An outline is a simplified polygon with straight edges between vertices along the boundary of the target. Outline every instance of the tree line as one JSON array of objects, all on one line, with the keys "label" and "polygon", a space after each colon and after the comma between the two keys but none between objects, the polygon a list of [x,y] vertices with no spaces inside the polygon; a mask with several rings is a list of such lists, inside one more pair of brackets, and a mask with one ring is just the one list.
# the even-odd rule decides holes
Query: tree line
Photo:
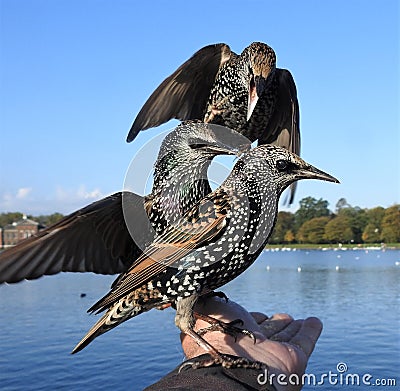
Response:
[{"label": "tree line", "polygon": [[294,213],[282,211],[278,213],[277,222],[269,242],[275,244],[307,243],[308,244],[353,243],[357,244],[368,243],[400,243],[400,203],[385,209],[380,206],[369,209],[363,209],[359,207],[354,207],[347,203],[346,199],[342,198],[337,202],[334,213],[330,210],[328,201],[311,197],[306,197],[299,201],[300,208]]},{"label": "tree line", "polygon": [[[27,215],[27,218],[38,222],[40,227],[46,227],[51,225],[57,222],[62,219],[64,215],[60,213],[54,213],[49,215],[38,215],[40,216]],[[22,219],[23,217],[23,213],[17,212],[9,212],[7,213],[0,213],[0,227],[3,228],[7,225]]]},{"label": "tree line", "polygon": [[[306,197],[299,201],[299,209],[294,213],[283,211],[278,213],[276,225],[271,235],[269,242],[273,244],[288,244],[297,243],[316,244],[339,243],[400,243],[400,203],[387,208],[379,207],[368,209],[350,206],[343,197],[337,202],[334,213],[330,210],[328,201],[311,197]],[[27,217],[38,222],[42,226],[48,226],[54,224],[64,216],[58,212],[50,215],[28,216]],[[0,213],[0,228],[22,218],[23,214],[18,212]]]}]

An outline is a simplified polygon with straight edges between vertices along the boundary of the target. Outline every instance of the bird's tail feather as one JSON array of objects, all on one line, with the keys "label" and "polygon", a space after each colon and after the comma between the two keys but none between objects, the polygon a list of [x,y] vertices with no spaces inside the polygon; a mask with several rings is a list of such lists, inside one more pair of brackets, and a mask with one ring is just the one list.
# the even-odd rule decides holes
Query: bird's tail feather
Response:
[{"label": "bird's tail feather", "polygon": [[103,316],[88,332],[82,339],[75,347],[70,354],[74,354],[80,351],[84,348],[97,337],[102,334],[106,332],[112,328],[116,326],[116,324],[113,326],[108,326],[107,323],[108,313],[107,313],[103,315]]},{"label": "bird's tail feather", "polygon": [[152,308],[153,307],[145,307],[141,306],[136,303],[122,299],[110,307],[107,311],[89,331],[79,343],[75,347],[72,351],[71,354],[77,353],[84,348],[97,337],[133,317]]}]

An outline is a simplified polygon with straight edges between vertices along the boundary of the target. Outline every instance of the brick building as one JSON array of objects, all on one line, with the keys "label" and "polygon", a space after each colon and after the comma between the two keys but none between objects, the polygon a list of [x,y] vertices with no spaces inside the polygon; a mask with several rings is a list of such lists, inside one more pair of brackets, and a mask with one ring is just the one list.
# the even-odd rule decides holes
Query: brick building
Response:
[{"label": "brick building", "polygon": [[39,228],[39,223],[29,219],[24,215],[22,219],[7,225],[3,227],[2,232],[0,231],[1,237],[0,242],[3,248],[10,247],[16,245],[20,241],[24,239],[29,237],[38,232]]}]

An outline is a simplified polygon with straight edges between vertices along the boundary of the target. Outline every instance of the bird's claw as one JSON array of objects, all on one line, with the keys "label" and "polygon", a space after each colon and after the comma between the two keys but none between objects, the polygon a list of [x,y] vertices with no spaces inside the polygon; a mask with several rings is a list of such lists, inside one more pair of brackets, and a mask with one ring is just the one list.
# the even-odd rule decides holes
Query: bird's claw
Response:
[{"label": "bird's claw", "polygon": [[218,320],[207,316],[202,318],[204,320],[210,323],[210,326],[201,329],[197,331],[197,334],[203,335],[209,332],[215,331],[219,331],[225,334],[232,336],[236,343],[237,339],[237,335],[240,334],[248,336],[253,340],[254,344],[256,343],[256,337],[251,331],[234,326],[239,325],[241,326],[245,323],[240,319],[236,319],[230,322],[223,322]]}]

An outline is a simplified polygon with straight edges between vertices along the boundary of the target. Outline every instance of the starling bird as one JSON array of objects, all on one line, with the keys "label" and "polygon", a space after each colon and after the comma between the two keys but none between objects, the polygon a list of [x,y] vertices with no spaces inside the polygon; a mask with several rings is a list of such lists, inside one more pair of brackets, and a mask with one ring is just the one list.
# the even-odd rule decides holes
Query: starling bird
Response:
[{"label": "starling bird", "polygon": [[272,230],[276,220],[279,197],[284,189],[293,182],[302,179],[317,179],[334,182],[339,182],[335,178],[315,168],[284,148],[271,145],[264,145],[252,149],[237,161],[231,173],[219,188],[202,199],[182,217],[155,239],[139,258],[132,263],[131,267],[114,282],[111,291],[90,308],[89,312],[106,312],[74,349],[73,353],[80,351],[94,339],[125,321],[143,312],[171,303],[177,309],[175,322],[180,330],[193,338],[212,355],[213,361],[227,365],[233,364],[229,358],[222,355],[203,339],[199,333],[193,330],[194,322],[193,307],[200,296],[220,287],[240,274],[250,266],[262,251]]},{"label": "starling bird", "polygon": [[148,243],[154,239],[155,232],[161,233],[167,225],[172,223],[211,191],[207,178],[207,170],[214,156],[221,154],[237,154],[251,147],[249,141],[239,134],[216,125],[210,125],[188,121],[179,126],[163,140],[155,167],[154,182],[151,194],[144,197],[127,191],[114,194],[91,204],[67,216],[57,223],[20,243],[16,246],[0,253],[0,283],[6,282],[10,283],[62,272],[93,272],[103,274],[114,274],[126,271],[133,259],[137,258]]},{"label": "starling bird", "polygon": [[258,140],[259,144],[275,143],[299,155],[300,148],[299,111],[296,88],[293,78],[288,70],[276,68],[276,57],[273,49],[264,43],[254,42],[243,50],[242,54],[238,55],[231,51],[228,45],[222,43],[206,46],[197,52],[159,85],[146,102],[134,121],[127,138],[128,142],[132,141],[140,131],[157,126],[173,118],[182,120],[197,119],[225,126],[243,134],[252,141]]},{"label": "starling bird", "polygon": [[[295,83],[289,70],[276,68],[276,58],[274,50],[265,43],[255,42],[245,48],[240,56],[231,51],[228,45],[222,43],[206,46],[198,51],[172,74],[162,82],[147,100],[134,121],[127,138],[128,142],[132,141],[140,131],[157,126],[173,118],[182,120],[197,119],[231,128],[242,134],[252,141],[258,140],[258,145],[273,144],[284,147],[300,156],[299,108]],[[293,202],[296,185],[292,184],[290,193],[289,204]]]}]

